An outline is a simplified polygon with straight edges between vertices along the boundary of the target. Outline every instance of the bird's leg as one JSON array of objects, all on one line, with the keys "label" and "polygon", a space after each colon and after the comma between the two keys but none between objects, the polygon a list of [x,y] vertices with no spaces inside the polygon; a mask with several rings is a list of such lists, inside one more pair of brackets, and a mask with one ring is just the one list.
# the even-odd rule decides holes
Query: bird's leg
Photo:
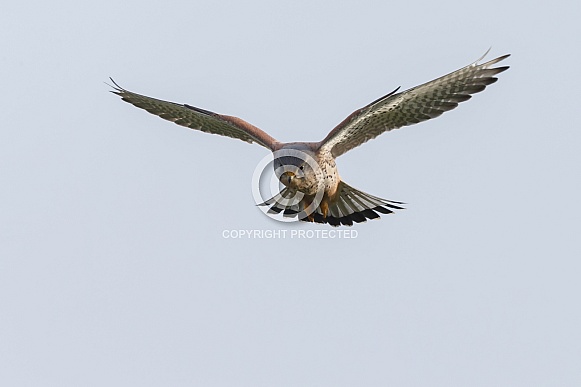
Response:
[{"label": "bird's leg", "polygon": [[326,218],[328,213],[329,208],[327,200],[323,199],[320,204],[320,208],[324,218]]},{"label": "bird's leg", "polygon": [[[309,202],[308,198],[309,199],[306,195],[302,198],[301,203],[301,208],[304,208],[305,211],[309,210],[309,208],[312,203],[312,198]],[[314,222],[314,212],[308,214],[306,219],[310,222]]]}]

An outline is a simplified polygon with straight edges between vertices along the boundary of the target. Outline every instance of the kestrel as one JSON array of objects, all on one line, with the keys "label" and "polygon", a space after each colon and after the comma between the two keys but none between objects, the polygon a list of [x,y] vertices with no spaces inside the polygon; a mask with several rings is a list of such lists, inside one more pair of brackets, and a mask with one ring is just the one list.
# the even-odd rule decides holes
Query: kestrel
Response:
[{"label": "kestrel", "polygon": [[367,194],[348,185],[339,176],[335,159],[348,151],[385,132],[434,118],[456,107],[497,80],[495,75],[507,70],[510,66],[492,67],[497,63],[507,58],[510,54],[479,64],[486,54],[471,64],[434,80],[398,93],[399,87],[390,93],[355,111],[339,124],[321,142],[298,142],[284,143],[278,141],[260,129],[237,117],[219,114],[189,105],[163,101],[131,92],[121,87],[111,79],[114,85],[112,92],[120,96],[123,100],[160,117],[186,127],[242,140],[249,143],[256,143],[272,151],[274,155],[274,168],[281,183],[285,186],[279,194],[260,204],[268,206],[268,213],[282,213],[286,217],[294,217],[302,221],[325,223],[335,226],[344,225],[348,226],[371,219],[379,218],[378,213],[388,214],[401,208],[404,203],[383,199]]}]

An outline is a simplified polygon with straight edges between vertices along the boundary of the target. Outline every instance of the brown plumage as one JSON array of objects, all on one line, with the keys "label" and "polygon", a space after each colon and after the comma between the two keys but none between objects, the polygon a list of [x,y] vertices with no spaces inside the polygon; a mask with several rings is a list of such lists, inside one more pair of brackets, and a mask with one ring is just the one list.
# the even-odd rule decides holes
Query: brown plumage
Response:
[{"label": "brown plumage", "polygon": [[[399,88],[351,114],[331,131],[320,143],[281,143],[260,129],[239,118],[220,114],[188,105],[164,101],[134,93],[122,88],[111,79],[115,86],[112,92],[120,96],[123,100],[160,117],[186,127],[262,145],[274,153],[276,166],[293,169],[278,177],[286,187],[279,194],[261,204],[269,207],[268,212],[311,222],[327,223],[333,226],[350,225],[379,217],[378,213],[388,214],[401,208],[402,203],[378,198],[353,188],[341,180],[336,167],[335,158],[385,132],[437,117],[443,113],[456,107],[497,80],[496,75],[508,69],[508,66],[492,67],[497,63],[505,59],[510,55],[505,55],[478,65],[480,60],[444,76],[397,94]],[[301,152],[305,157],[287,157],[284,152]],[[284,198],[291,198],[297,195],[303,197],[296,201],[285,202]],[[316,164],[314,168],[307,163],[305,159],[312,159]]]}]

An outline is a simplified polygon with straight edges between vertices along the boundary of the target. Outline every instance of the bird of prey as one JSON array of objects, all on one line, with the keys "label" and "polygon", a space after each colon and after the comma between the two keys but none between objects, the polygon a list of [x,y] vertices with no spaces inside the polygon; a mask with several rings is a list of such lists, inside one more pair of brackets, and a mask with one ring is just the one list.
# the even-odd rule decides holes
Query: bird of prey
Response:
[{"label": "bird of prey", "polygon": [[511,55],[504,55],[481,64],[485,54],[475,62],[439,78],[398,93],[399,87],[390,93],[355,111],[340,123],[321,142],[295,142],[285,143],[278,141],[265,132],[240,118],[216,113],[186,104],[181,104],[159,100],[126,90],[113,81],[112,92],[120,96],[123,100],[162,118],[189,128],[242,140],[249,143],[257,143],[273,152],[276,175],[284,186],[280,193],[260,204],[268,207],[268,213],[281,214],[302,221],[324,223],[334,226],[345,225],[350,226],[371,219],[379,218],[378,213],[388,214],[402,208],[403,203],[379,198],[365,193],[350,186],[342,180],[338,173],[335,159],[352,149],[385,132],[431,119],[457,107],[459,103],[470,99],[472,94],[483,91],[487,86],[497,81],[496,75],[508,69],[508,66],[492,67]]}]

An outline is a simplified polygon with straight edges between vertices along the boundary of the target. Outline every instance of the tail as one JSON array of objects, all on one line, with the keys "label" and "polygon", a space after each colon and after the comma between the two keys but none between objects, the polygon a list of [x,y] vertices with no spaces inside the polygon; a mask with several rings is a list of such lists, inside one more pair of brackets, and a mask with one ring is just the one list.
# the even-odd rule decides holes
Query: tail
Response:
[{"label": "tail", "polygon": [[266,214],[278,214],[282,212],[284,217],[296,217],[300,212],[304,210],[304,205],[300,202],[296,200],[292,200],[295,195],[296,195],[296,191],[289,188],[285,188],[280,192],[278,194],[262,203],[258,204],[258,206],[270,206]]},{"label": "tail", "polygon": [[387,214],[393,213],[393,210],[404,209],[401,205],[405,203],[382,199],[360,191],[350,186],[341,180],[338,187],[338,192],[334,199],[328,202],[328,209],[326,217],[319,206],[313,216],[301,219],[303,221],[321,223],[327,223],[335,227],[340,225],[351,226],[355,223],[365,222],[369,219],[376,219],[381,217],[378,213]]},{"label": "tail", "polygon": [[[401,202],[387,200],[376,197],[355,189],[342,181],[340,180],[336,195],[330,200],[323,198],[322,202],[312,214],[300,218],[301,221],[328,224],[335,227],[340,225],[351,226],[355,223],[365,222],[369,219],[376,219],[381,217],[378,213],[389,214],[395,210],[404,209]],[[298,204],[286,205],[279,200],[292,196],[292,192],[286,187],[281,193],[261,204],[271,206],[267,212],[273,214],[283,212],[284,217],[293,217],[302,212],[305,206],[301,203]],[[326,205],[328,211],[323,211],[323,209]]]}]

